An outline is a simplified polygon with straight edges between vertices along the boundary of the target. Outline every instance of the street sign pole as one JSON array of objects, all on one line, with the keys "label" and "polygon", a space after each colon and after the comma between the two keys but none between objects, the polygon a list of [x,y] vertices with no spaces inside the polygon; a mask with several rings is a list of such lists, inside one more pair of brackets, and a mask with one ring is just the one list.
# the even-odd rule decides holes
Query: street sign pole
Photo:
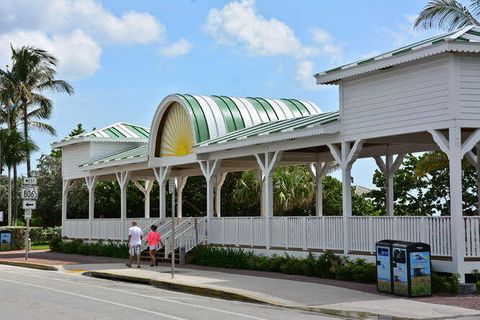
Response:
[{"label": "street sign pole", "polygon": [[21,195],[23,200],[22,201],[24,212],[24,217],[26,222],[25,247],[25,260],[29,260],[28,259],[30,248],[30,240],[29,236],[30,228],[30,221],[32,217],[32,210],[36,208],[36,200],[38,197],[38,189],[36,185],[37,181],[36,177],[25,177],[23,180],[23,185]]},{"label": "street sign pole", "polygon": [[29,237],[30,227],[30,218],[27,217],[26,220],[27,229],[26,227],[25,245],[25,260],[28,260],[29,253],[30,247],[30,241]]},{"label": "street sign pole", "polygon": [[169,192],[171,193],[172,201],[172,209],[171,213],[172,225],[171,235],[172,239],[171,244],[172,242],[171,253],[171,279],[174,279],[175,273],[175,184],[173,179],[169,179]]}]

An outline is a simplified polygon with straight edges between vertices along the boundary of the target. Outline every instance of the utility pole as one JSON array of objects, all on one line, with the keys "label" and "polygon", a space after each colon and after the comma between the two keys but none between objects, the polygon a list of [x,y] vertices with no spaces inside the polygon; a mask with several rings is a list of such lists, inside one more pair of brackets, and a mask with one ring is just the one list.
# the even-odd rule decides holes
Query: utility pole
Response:
[{"label": "utility pole", "polygon": [[172,209],[171,213],[172,225],[171,235],[172,239],[171,244],[172,245],[171,249],[171,279],[174,279],[175,273],[175,182],[173,178],[169,180],[169,192],[171,193],[172,201]]}]

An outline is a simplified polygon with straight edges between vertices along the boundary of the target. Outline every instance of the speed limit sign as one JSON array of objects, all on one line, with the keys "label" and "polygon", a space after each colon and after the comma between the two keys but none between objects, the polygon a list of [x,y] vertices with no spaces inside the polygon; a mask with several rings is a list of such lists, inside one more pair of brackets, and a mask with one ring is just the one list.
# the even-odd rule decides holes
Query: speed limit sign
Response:
[{"label": "speed limit sign", "polygon": [[36,186],[23,186],[21,192],[21,198],[24,199],[30,200],[34,200],[38,198],[38,187]]}]

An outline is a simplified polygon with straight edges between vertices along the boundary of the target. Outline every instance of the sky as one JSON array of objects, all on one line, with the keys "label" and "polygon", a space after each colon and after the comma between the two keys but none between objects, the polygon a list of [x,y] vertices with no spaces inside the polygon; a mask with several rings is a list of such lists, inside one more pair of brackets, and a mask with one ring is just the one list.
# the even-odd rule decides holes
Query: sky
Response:
[{"label": "sky", "polygon": [[[294,98],[310,100],[326,111],[338,110],[338,86],[316,86],[313,74],[411,43],[440,32],[436,31],[414,31],[411,24],[427,1],[419,0],[320,1],[314,0],[242,0],[230,1],[196,0],[139,0],[135,1],[119,0],[1,0],[0,6],[0,66],[9,65],[10,43],[14,46],[28,45],[48,50],[58,58],[58,78],[69,81],[75,89],[75,95],[50,95],[55,103],[54,115],[47,121],[57,129],[57,136],[53,137],[36,131],[31,135],[41,149],[33,157],[50,152],[50,143],[65,137],[79,122],[88,130],[123,121],[149,127],[158,104],[167,95],[173,93],[189,93],[203,95],[259,96],[273,98]],[[372,158],[356,161],[352,171],[355,184],[372,187],[372,176],[376,166]]]}]

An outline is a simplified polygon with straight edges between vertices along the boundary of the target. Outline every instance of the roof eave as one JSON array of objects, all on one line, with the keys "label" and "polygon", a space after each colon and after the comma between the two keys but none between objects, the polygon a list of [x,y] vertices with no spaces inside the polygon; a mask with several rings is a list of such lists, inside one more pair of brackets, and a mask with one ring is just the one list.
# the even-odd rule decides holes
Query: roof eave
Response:
[{"label": "roof eave", "polygon": [[327,125],[315,126],[310,128],[272,134],[270,135],[255,136],[250,138],[240,139],[224,143],[221,143],[213,145],[200,146],[194,147],[194,153],[198,154],[202,154],[222,151],[234,148],[238,148],[252,146],[260,144],[282,141],[325,134],[334,134],[340,132],[340,121],[336,121]]},{"label": "roof eave", "polygon": [[81,137],[77,138],[71,139],[64,141],[60,141],[51,143],[51,147],[54,148],[58,148],[74,144],[86,142],[93,142],[126,143],[143,143],[148,144],[149,139],[129,138],[113,138],[107,137]]},{"label": "roof eave", "polygon": [[480,53],[480,43],[459,43],[448,41],[438,44],[422,48],[400,55],[388,57],[368,64],[350,67],[336,71],[315,74],[316,82],[318,84],[337,84],[340,80],[351,77],[364,74],[386,68],[405,63],[425,58],[447,52],[463,52]]},{"label": "roof eave", "polygon": [[144,162],[147,163],[148,161],[148,156],[147,155],[143,156],[134,158],[118,160],[114,160],[95,164],[88,165],[80,165],[79,167],[84,171],[89,171],[106,168],[114,166],[121,166],[140,163]]}]

